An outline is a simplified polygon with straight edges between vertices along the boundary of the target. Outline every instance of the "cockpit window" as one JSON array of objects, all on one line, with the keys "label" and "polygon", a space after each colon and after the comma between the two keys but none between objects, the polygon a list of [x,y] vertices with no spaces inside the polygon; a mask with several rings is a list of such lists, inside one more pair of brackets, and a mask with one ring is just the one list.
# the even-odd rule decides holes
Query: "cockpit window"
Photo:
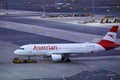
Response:
[{"label": "cockpit window", "polygon": [[20,50],[24,50],[24,48],[17,48]]}]

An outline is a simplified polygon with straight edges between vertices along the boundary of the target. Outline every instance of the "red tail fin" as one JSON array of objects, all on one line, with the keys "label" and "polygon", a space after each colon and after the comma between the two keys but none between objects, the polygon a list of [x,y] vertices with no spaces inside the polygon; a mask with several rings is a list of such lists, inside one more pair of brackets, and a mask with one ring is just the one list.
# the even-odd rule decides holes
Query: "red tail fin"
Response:
[{"label": "red tail fin", "polygon": [[109,31],[108,33],[107,31],[107,33],[100,42],[97,43],[99,44],[105,48],[107,50],[109,50],[120,46],[120,44],[116,44],[115,41],[118,29],[118,26],[113,26]]}]

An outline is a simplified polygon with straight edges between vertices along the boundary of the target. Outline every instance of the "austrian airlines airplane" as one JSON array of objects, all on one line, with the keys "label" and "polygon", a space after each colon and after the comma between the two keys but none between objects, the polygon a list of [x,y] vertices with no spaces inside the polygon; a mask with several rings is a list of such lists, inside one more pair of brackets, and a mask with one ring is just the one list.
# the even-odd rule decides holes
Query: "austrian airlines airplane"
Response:
[{"label": "austrian airlines airplane", "polygon": [[104,36],[102,40],[96,43],[89,43],[91,42],[83,43],[74,43],[58,44],[30,44],[21,46],[21,47],[14,51],[14,54],[22,56],[26,56],[28,57],[41,55],[42,56],[50,56],[53,61],[65,61],[70,62],[69,55],[72,54],[89,53],[93,53],[91,54],[101,51],[105,51],[110,50],[116,48],[120,46],[120,44],[116,44],[115,41],[118,29],[118,26],[113,26],[105,36]]}]

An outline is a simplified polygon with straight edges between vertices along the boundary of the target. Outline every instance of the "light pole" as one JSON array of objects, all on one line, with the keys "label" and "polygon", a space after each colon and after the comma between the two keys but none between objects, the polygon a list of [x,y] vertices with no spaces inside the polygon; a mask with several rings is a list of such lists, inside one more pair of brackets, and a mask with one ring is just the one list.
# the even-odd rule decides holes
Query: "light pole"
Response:
[{"label": "light pole", "polygon": [[94,13],[94,0],[92,0],[92,13]]},{"label": "light pole", "polygon": [[94,0],[92,0],[92,12],[93,18],[92,16],[93,23],[95,21],[94,12]]},{"label": "light pole", "polygon": [[43,0],[43,12],[45,12],[45,0]]},{"label": "light pole", "polygon": [[8,14],[8,2],[6,2],[5,5],[6,10],[6,14]]},{"label": "light pole", "polygon": [[43,6],[42,4],[43,12],[42,17],[46,17],[46,13],[45,4],[45,0],[43,0]]}]

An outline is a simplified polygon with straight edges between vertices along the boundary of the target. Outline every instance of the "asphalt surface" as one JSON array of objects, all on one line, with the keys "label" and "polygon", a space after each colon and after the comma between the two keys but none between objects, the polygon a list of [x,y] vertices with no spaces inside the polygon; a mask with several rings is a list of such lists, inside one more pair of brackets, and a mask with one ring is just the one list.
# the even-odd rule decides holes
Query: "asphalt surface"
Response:
[{"label": "asphalt surface", "polygon": [[[47,21],[41,20],[29,19],[23,18],[9,17],[6,18],[2,17],[1,20],[14,22],[28,24],[34,25],[47,27],[57,29],[66,30],[70,31],[79,32],[91,34],[94,34],[104,36],[108,30],[108,29],[90,27],[84,26],[75,25],[71,24],[67,24],[63,23],[65,24],[58,22]],[[116,36],[120,38],[120,33],[119,35],[120,31],[118,31],[118,36]]]},{"label": "asphalt surface", "polygon": [[13,44],[20,45],[20,46],[26,44],[33,44],[38,43],[36,44],[43,43],[70,43],[73,41],[68,41],[60,39],[48,37],[47,36],[37,35],[29,33],[27,33],[19,31],[12,30],[3,28],[0,28],[0,34],[1,32],[0,37],[0,41],[2,41],[9,42]]},{"label": "asphalt surface", "polygon": [[[1,53],[0,60],[0,79],[3,80],[49,80],[112,80],[120,80],[120,64],[119,66],[120,57],[119,52],[120,54],[120,50],[113,50],[106,52],[101,52],[97,54],[82,54],[77,57],[76,56],[72,57],[71,56],[72,62],[68,63],[62,62],[52,62],[51,60],[42,58],[43,57],[33,57],[33,59],[37,59],[38,61],[38,63],[22,64],[13,64],[12,61],[13,58],[16,57],[13,53],[13,51],[23,44],[36,43],[72,43],[75,41],[71,41],[53,37],[45,36],[37,34],[35,34],[32,32],[28,32],[3,28],[3,25],[4,23],[5,25],[4,26],[9,26],[5,24],[7,22],[3,23],[3,24],[0,24],[0,55]],[[85,26],[81,26],[70,24],[51,21],[40,20],[21,18],[19,17],[22,15],[18,15],[18,17],[13,17],[13,15],[9,15],[11,16],[4,16],[0,17],[0,21],[9,21],[17,24],[18,23],[22,24],[23,25],[28,24],[34,26],[40,26],[58,29],[69,31],[78,32],[88,34],[100,35],[103,36],[109,30],[105,28],[101,28],[93,27],[93,28]],[[13,28],[17,28],[17,26],[13,26]],[[29,30],[29,28],[26,28],[25,26],[25,28]],[[118,35],[118,39],[120,36],[120,35]],[[84,39],[85,40],[89,38],[89,35],[88,38]],[[69,40],[69,35],[68,38]]]}]

